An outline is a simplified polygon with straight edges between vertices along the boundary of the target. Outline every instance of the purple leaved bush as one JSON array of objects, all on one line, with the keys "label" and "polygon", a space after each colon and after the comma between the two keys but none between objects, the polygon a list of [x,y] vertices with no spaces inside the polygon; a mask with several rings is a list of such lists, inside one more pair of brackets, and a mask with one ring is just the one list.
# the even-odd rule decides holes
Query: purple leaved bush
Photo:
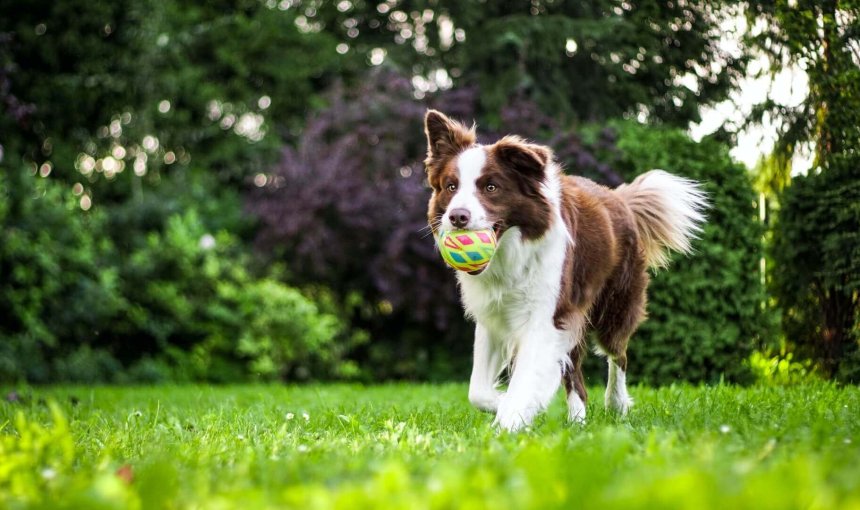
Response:
[{"label": "purple leaved bush", "polygon": [[[257,246],[269,253],[282,253],[295,284],[324,284],[342,298],[358,293],[366,305],[352,316],[353,325],[369,329],[374,347],[356,356],[378,377],[399,377],[437,372],[460,373],[470,361],[471,329],[462,318],[454,276],[440,258],[427,228],[426,209],[430,194],[422,164],[426,151],[422,117],[429,106],[468,122],[480,117],[477,109],[479,92],[476,87],[459,87],[424,101],[415,100],[410,80],[389,70],[376,70],[354,88],[337,85],[328,94],[328,107],[310,116],[300,137],[283,149],[280,162],[272,168],[263,186],[252,189],[247,198],[248,209],[261,220]],[[551,144],[569,169],[582,169],[614,185],[618,176],[599,161],[575,134],[567,133],[526,98],[513,98],[500,114],[506,132],[479,129],[481,141],[490,142],[509,132]]]}]

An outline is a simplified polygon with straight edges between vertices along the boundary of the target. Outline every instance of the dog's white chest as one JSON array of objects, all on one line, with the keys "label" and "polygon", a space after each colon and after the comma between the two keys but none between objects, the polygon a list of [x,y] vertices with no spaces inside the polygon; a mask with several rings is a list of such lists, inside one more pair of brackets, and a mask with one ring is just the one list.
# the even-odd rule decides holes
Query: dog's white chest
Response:
[{"label": "dog's white chest", "polygon": [[468,314],[498,336],[505,336],[509,333],[522,331],[536,317],[551,319],[558,297],[561,273],[564,257],[564,243],[557,240],[552,230],[545,239],[533,242],[523,241],[518,229],[510,229],[500,242],[496,256],[483,275],[473,276],[462,274],[458,275],[465,309]]}]

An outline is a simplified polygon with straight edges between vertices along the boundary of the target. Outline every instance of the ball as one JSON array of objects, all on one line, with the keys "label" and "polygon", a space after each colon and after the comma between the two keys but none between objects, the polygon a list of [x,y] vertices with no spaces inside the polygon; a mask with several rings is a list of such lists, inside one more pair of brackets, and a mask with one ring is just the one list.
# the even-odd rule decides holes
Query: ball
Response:
[{"label": "ball", "polygon": [[497,241],[493,229],[485,230],[460,230],[441,233],[437,239],[437,243],[442,257],[448,265],[457,270],[469,272],[479,272],[487,266],[495,253]]}]

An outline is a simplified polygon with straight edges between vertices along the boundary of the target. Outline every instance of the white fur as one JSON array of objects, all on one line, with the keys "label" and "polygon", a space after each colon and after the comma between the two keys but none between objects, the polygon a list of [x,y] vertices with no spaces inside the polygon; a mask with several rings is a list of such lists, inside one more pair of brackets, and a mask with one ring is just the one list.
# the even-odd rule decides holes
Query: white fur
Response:
[{"label": "white fur", "polygon": [[475,333],[473,368],[470,381],[469,393],[468,397],[471,404],[478,409],[489,412],[496,412],[501,394],[497,388],[499,375],[504,367],[504,360],[499,343],[491,340],[488,331],[478,323]]},{"label": "white fur", "polygon": [[605,396],[605,406],[618,412],[624,416],[633,405],[633,401],[628,394],[626,384],[626,373],[610,358],[608,358],[608,378]]},{"label": "white fur", "polygon": [[568,417],[571,422],[584,424],[586,420],[586,406],[576,391],[570,391],[567,397],[568,407]]},{"label": "white fur", "polygon": [[[584,424],[586,420],[586,406],[582,399],[572,387],[567,397],[568,409],[568,417],[571,422]],[[586,317],[582,315],[575,315],[567,320],[568,333],[570,336],[570,345],[574,346],[582,341],[586,325]],[[565,370],[573,370],[574,366],[567,366]]]},{"label": "white fur", "polygon": [[[470,385],[470,400],[479,408],[493,410],[486,402],[497,403],[496,425],[505,430],[514,431],[530,424],[536,415],[546,408],[559,387],[563,370],[567,368],[570,349],[581,340],[580,327],[574,334],[554,328],[553,317],[560,292],[562,269],[570,236],[560,214],[560,184],[555,176],[556,168],[550,165],[551,175],[543,189],[553,207],[553,222],[544,237],[536,240],[524,240],[518,227],[511,228],[500,238],[495,256],[489,266],[478,276],[459,271],[457,275],[466,312],[478,322],[475,348],[476,358]],[[507,392],[495,399],[487,388],[495,388],[497,354],[503,366],[513,361],[513,369]],[[460,158],[460,193],[472,191],[477,177],[463,161],[467,151]],[[470,210],[474,218],[481,215],[481,209]],[[466,176],[472,180],[472,185],[465,182]],[[492,383],[487,382],[490,375],[494,377]]]},{"label": "white fur", "polygon": [[[617,191],[625,197],[639,224],[648,263],[653,267],[665,267],[670,262],[666,248],[686,254],[692,251],[691,243],[701,232],[705,218],[704,211],[709,206],[707,195],[697,182],[657,169],[642,174],[630,184],[619,186]],[[651,229],[648,224],[659,225]]]},{"label": "white fur", "polygon": [[480,203],[478,196],[479,192],[475,182],[480,176],[486,161],[486,151],[481,145],[466,150],[458,156],[456,164],[458,169],[459,179],[458,189],[452,198],[442,219],[442,229],[448,231],[455,230],[448,215],[453,209],[462,208],[467,210],[471,213],[470,221],[464,228],[468,230],[492,229],[492,223],[488,220],[486,211]]}]

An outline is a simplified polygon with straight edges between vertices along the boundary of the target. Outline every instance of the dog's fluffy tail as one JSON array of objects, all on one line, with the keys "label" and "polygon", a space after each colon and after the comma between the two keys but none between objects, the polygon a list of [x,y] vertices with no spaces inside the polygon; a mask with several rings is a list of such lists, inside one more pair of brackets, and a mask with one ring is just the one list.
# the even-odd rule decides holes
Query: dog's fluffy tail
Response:
[{"label": "dog's fluffy tail", "polygon": [[670,174],[662,170],[653,170],[639,176],[632,183],[619,186],[616,191],[626,202],[632,211],[643,246],[647,263],[651,267],[663,267],[669,264],[669,249],[687,254],[691,251],[691,240],[697,238],[701,232],[705,217],[704,212],[709,205],[706,193],[697,182]]}]

